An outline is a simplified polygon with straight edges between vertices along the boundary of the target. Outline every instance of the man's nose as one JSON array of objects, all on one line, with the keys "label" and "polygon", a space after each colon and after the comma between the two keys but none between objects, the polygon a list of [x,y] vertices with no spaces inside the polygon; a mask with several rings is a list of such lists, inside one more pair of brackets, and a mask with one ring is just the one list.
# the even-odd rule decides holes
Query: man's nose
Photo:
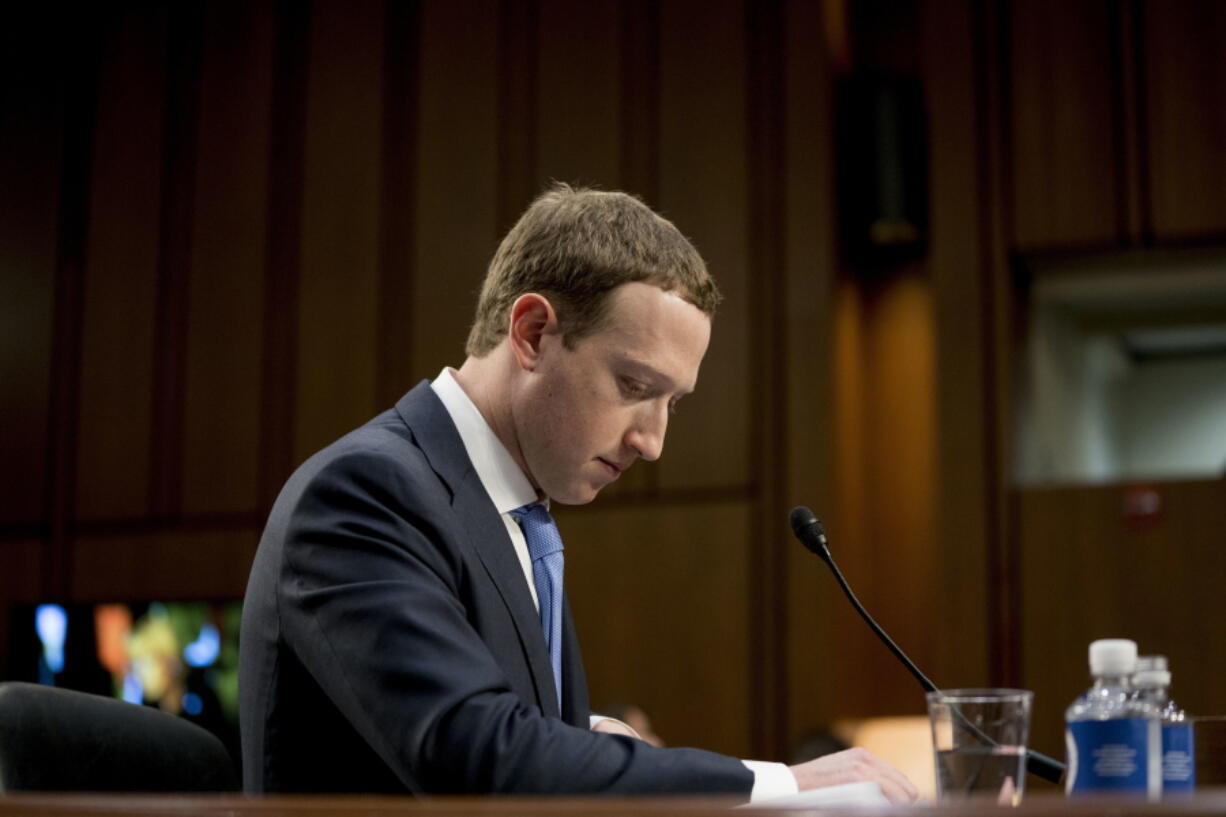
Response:
[{"label": "man's nose", "polygon": [[668,408],[665,404],[658,408],[653,406],[639,415],[627,435],[627,444],[635,450],[640,458],[647,461],[655,461],[661,456],[668,420]]}]

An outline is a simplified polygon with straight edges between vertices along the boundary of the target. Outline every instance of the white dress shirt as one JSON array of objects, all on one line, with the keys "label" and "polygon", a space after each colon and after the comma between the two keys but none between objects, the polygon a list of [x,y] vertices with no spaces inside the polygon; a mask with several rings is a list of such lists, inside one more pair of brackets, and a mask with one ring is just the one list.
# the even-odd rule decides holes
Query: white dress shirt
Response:
[{"label": "white dress shirt", "polygon": [[[506,448],[494,433],[478,409],[453,376],[453,368],[443,369],[431,384],[455,425],[479,479],[501,517],[514,547],[534,604],[539,608],[530,556],[526,540],[520,527],[510,512],[515,509],[540,500],[537,492]],[[795,778],[786,765],[772,762],[741,760],[755,777],[750,797],[751,802],[796,793],[798,788]],[[593,714],[592,725],[606,718]]]}]

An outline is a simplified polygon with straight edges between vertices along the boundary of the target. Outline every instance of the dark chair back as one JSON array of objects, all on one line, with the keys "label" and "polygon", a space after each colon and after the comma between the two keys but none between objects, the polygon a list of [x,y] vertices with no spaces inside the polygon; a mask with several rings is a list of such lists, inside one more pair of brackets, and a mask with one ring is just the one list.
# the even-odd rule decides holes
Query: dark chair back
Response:
[{"label": "dark chair back", "polygon": [[101,696],[21,682],[0,683],[0,793],[18,791],[204,792],[238,790],[238,782],[232,760],[220,740],[207,730],[167,713]]}]

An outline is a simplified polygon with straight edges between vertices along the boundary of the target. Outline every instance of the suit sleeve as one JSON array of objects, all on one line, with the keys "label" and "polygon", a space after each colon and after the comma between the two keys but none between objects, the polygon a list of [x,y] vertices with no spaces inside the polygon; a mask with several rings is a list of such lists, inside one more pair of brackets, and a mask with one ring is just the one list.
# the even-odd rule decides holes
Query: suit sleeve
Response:
[{"label": "suit sleeve", "polygon": [[417,479],[398,457],[364,452],[334,459],[305,484],[286,526],[283,565],[277,585],[277,608],[287,642],[336,706],[411,791],[434,793],[736,793],[748,796],[754,775],[737,759],[695,749],[659,749],[629,738],[590,732],[548,717],[513,692],[507,678],[472,623],[463,600],[474,576],[456,541],[447,492],[433,480]]}]

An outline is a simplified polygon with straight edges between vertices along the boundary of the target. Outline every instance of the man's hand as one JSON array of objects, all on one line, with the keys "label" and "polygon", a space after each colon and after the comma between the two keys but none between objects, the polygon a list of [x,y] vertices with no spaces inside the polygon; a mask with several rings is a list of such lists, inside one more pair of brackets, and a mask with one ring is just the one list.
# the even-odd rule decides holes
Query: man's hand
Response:
[{"label": "man's hand", "polygon": [[878,783],[884,796],[893,804],[910,804],[918,798],[918,791],[912,782],[902,773],[864,749],[853,748],[789,767],[796,779],[800,790],[824,787],[856,782],[873,781]]},{"label": "man's hand", "polygon": [[633,728],[619,720],[607,717],[595,722],[591,727],[591,731],[613,734],[625,735],[637,739],[642,740],[642,738]]}]

